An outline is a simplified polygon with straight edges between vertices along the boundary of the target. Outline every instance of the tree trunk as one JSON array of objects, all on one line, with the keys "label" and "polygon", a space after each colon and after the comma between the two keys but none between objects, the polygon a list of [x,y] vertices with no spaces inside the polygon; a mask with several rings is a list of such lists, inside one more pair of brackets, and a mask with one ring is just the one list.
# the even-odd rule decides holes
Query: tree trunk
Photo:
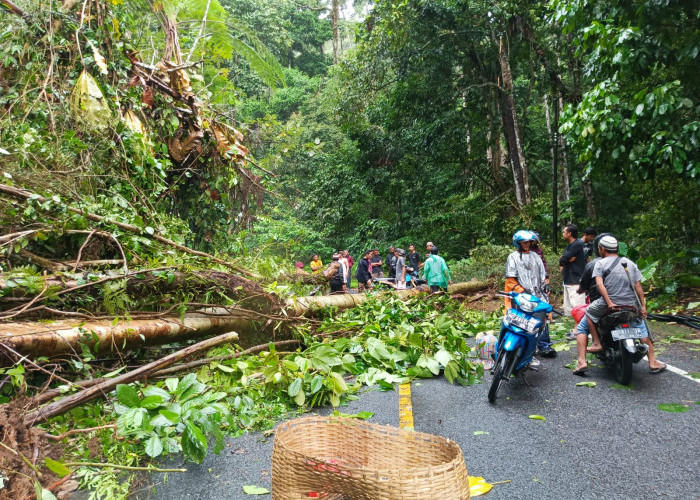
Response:
[{"label": "tree trunk", "polygon": [[333,61],[334,65],[338,63],[338,56],[339,34],[339,0],[332,0],[332,10],[331,12],[332,30]]},{"label": "tree trunk", "polygon": [[518,122],[516,105],[513,94],[513,78],[507,54],[501,39],[498,54],[503,84],[503,104],[502,115],[506,139],[509,149],[511,165],[514,177],[516,199],[519,206],[524,206],[531,202],[528,171],[522,145],[521,134]]},{"label": "tree trunk", "polygon": [[226,315],[191,313],[186,315],[181,319],[175,316],[147,320],[89,321],[76,326],[76,320],[63,320],[45,324],[29,322],[3,324],[0,334],[0,341],[23,355],[40,356],[74,353],[81,351],[81,345],[102,352],[116,352],[129,348],[137,348],[147,345],[166,344],[190,338],[195,338],[235,330],[242,333],[254,333],[259,327],[248,315]]},{"label": "tree trunk", "polygon": [[[565,142],[562,134],[557,134],[557,150],[558,180],[557,178],[559,193],[559,201],[566,202],[570,201],[570,190],[567,157],[565,153]],[[552,141],[553,135],[553,130],[551,121],[549,95],[545,93],[544,98],[544,103],[546,124],[550,141],[550,153],[552,156],[552,161],[555,162],[554,155],[554,146]],[[555,99],[552,105],[559,106],[558,114],[560,115],[563,104],[561,97],[559,99]]]}]

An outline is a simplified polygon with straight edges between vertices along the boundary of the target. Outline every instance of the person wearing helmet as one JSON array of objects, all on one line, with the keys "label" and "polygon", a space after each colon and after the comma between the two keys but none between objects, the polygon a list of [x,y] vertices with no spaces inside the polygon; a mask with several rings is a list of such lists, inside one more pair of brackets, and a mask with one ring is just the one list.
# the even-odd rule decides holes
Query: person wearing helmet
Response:
[{"label": "person wearing helmet", "polygon": [[[590,304],[586,311],[587,320],[593,341],[593,345],[586,350],[590,352],[599,352],[603,350],[597,328],[598,321],[611,309],[617,306],[637,306],[637,299],[642,308],[640,312],[646,319],[647,313],[644,294],[641,284],[641,273],[635,263],[618,255],[618,240],[610,235],[605,235],[598,242],[597,249],[601,258],[594,265],[592,276],[595,280],[597,289],[601,296]],[[662,372],[667,366],[656,359],[652,342],[648,336],[639,340],[648,346],[648,357],[650,373],[654,374]],[[635,286],[632,287],[627,272]],[[583,355],[579,351],[579,358]]]},{"label": "person wearing helmet", "polygon": [[[532,242],[536,240],[536,236],[532,231],[520,230],[513,234],[512,241],[516,249],[507,257],[505,276],[506,280],[505,291],[526,292],[536,296],[542,300],[547,300],[546,291],[546,278],[544,266],[539,255],[531,251]],[[548,327],[546,327],[537,347],[540,354],[544,357],[556,357],[556,351],[550,346],[552,345],[549,335]],[[510,300],[506,298],[506,307],[510,309]]]}]

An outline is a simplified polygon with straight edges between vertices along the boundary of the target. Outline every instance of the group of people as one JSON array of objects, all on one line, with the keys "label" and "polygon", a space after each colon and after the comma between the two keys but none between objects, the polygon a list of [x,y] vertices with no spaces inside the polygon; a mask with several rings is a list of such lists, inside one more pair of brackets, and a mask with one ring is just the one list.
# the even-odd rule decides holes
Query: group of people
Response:
[{"label": "group of people", "polygon": [[[438,248],[431,241],[426,244],[425,261],[416,250],[414,245],[409,245],[408,254],[404,249],[391,246],[385,258],[381,256],[378,249],[371,249],[364,252],[362,258],[358,263],[355,275],[358,285],[358,292],[371,290],[374,282],[381,281],[397,289],[406,289],[408,284],[415,286],[421,275],[430,288],[432,293],[441,290],[447,291],[447,285],[452,283],[450,271],[445,261],[439,254]],[[313,274],[323,274],[329,281],[331,288],[331,293],[340,293],[349,291],[352,275],[352,269],[355,263],[348,250],[342,250],[333,254],[331,264],[325,268],[319,256],[315,253],[310,264]],[[296,267],[303,269],[303,263],[299,262]]]},{"label": "group of people", "polygon": [[[583,375],[588,368],[585,352],[599,352],[603,350],[597,328],[600,319],[616,306],[637,306],[645,319],[647,315],[639,268],[631,260],[619,256],[619,241],[609,233],[598,235],[594,228],[586,228],[582,238],[578,239],[578,227],[574,224],[569,224],[562,230],[562,237],[568,244],[559,262],[564,284],[564,311],[566,315],[573,311],[578,323],[573,335],[577,339],[578,357],[574,374]],[[538,233],[521,229],[514,234],[512,240],[516,250],[507,258],[505,291],[527,292],[547,301],[550,290],[548,269],[542,250],[539,246],[541,239]],[[648,346],[648,356],[650,373],[661,373],[667,366],[656,360],[652,340],[648,336],[640,340]],[[538,352],[545,357],[555,357],[557,352],[552,349],[547,327],[538,343]],[[588,348],[588,336],[590,332],[593,344]],[[598,256],[588,263],[594,253]]]}]

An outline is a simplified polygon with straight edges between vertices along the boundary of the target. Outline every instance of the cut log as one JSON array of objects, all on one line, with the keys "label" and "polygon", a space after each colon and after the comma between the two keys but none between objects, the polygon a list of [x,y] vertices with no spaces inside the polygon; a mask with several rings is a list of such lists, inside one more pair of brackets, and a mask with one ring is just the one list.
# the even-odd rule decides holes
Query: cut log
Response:
[{"label": "cut log", "polygon": [[[81,344],[99,352],[114,352],[129,348],[136,348],[146,345],[166,344],[189,338],[206,336],[228,331],[250,332],[257,331],[257,323],[252,320],[249,315],[241,314],[216,315],[195,313],[185,315],[182,319],[175,317],[141,320],[97,321],[84,324],[78,323],[74,320],[63,320],[48,324],[31,323],[11,323],[0,325],[0,341],[23,355],[43,356],[80,352]],[[4,358],[0,363],[8,361]]]},{"label": "cut log", "polygon": [[238,333],[230,332],[213,338],[205,340],[164,357],[130,372],[118,376],[91,387],[82,390],[72,395],[31,412],[25,416],[25,425],[32,426],[39,424],[54,416],[64,413],[80,405],[102,396],[111,391],[119,384],[126,384],[147,378],[153,373],[199,352],[204,351],[221,344],[238,340]]},{"label": "cut log", "polygon": [[[335,307],[340,310],[354,307],[366,301],[370,297],[363,293],[356,294],[336,294],[325,296],[311,296],[287,300],[287,308],[292,311],[295,315],[302,316],[313,316],[317,310],[329,307]],[[471,280],[473,281],[453,284],[448,286],[448,293],[469,294],[478,292],[488,288],[494,284],[493,282]],[[400,290],[386,292],[402,298],[407,298],[426,291],[425,287],[416,289]]]}]

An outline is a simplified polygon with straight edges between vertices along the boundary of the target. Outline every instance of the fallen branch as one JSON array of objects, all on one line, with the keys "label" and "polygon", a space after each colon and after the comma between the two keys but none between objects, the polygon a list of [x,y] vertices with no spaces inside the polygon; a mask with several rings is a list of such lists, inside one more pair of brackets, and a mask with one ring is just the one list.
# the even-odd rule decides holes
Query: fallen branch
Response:
[{"label": "fallen branch", "polygon": [[103,396],[114,389],[118,384],[126,384],[147,378],[156,372],[201,351],[204,351],[221,344],[238,340],[238,333],[230,332],[203,341],[178,351],[130,372],[123,374],[81,391],[65,398],[33,411],[25,416],[25,425],[33,426],[43,422],[50,418],[64,413],[76,407],[92,400]]},{"label": "fallen branch", "polygon": [[[160,370],[153,375],[157,376],[162,376],[187,370],[208,364],[214,361],[218,361],[238,358],[242,356],[257,353],[269,349],[269,343],[260,345],[232,354],[218,356],[196,360],[180,365],[174,366]],[[300,340],[285,340],[272,343],[276,348],[289,345],[300,344]]]},{"label": "fallen branch", "polygon": [[109,463],[78,462],[69,462],[62,464],[68,467],[95,467],[110,468],[133,471],[164,472],[187,472],[187,469],[177,468],[168,469],[164,468],[159,468],[151,466],[142,467],[134,466],[127,466]]},{"label": "fallen branch", "polygon": [[[150,238],[189,254],[199,256],[228,267],[240,273],[251,277],[260,278],[260,277],[249,271],[234,264],[218,258],[208,253],[195,250],[175,242],[156,233],[152,234],[145,233],[142,228],[128,224],[120,222],[67,205],[65,209],[82,216],[89,220],[96,222],[113,225],[123,230],[146,237]],[[18,199],[29,200],[31,197],[40,203],[48,202],[47,198],[38,195],[30,191],[13,187],[6,184],[0,184],[0,191],[5,193]]]},{"label": "fallen branch", "polygon": [[61,441],[66,438],[72,435],[106,429],[116,429],[116,424],[109,424],[105,425],[96,427],[79,429],[73,429],[65,432],[59,435],[55,435],[48,433],[43,434],[44,438],[55,441]]}]

